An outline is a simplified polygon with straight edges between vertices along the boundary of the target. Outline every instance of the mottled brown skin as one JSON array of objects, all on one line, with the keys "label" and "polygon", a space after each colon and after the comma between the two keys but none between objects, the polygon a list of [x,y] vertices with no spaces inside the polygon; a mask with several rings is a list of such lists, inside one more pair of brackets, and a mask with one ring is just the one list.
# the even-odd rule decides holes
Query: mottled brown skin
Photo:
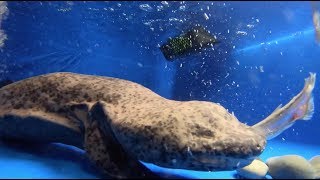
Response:
[{"label": "mottled brown skin", "polygon": [[[200,101],[175,101],[166,99],[156,94],[150,90],[136,83],[115,78],[85,75],[70,73],[53,73],[30,78],[8,85],[0,89],[0,135],[7,138],[9,137],[33,141],[43,142],[47,141],[60,142],[77,146],[86,149],[90,157],[109,173],[112,168],[108,161],[108,150],[106,145],[101,141],[97,131],[88,120],[92,106],[99,102],[109,120],[105,122],[110,126],[118,141],[129,154],[142,161],[155,164],[163,167],[205,171],[210,170],[230,170],[247,165],[265,149],[266,139],[250,127],[240,122],[224,108],[216,103]],[[80,104],[87,106],[89,111],[77,111],[74,107]],[[46,121],[46,125],[38,126],[39,122]],[[18,120],[10,122],[13,117]],[[38,131],[34,133],[34,126]],[[66,132],[61,132],[62,128]],[[59,128],[51,128],[55,126]],[[42,132],[42,136],[38,136]]]}]

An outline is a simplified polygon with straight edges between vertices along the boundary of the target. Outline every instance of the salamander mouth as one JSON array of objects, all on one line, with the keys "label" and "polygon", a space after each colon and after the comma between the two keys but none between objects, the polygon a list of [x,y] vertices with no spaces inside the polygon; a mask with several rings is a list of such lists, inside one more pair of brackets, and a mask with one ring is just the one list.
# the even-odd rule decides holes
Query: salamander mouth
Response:
[{"label": "salamander mouth", "polygon": [[217,156],[213,157],[201,156],[199,157],[194,159],[194,166],[202,169],[201,171],[205,170],[206,171],[224,171],[235,170],[241,168],[250,164],[254,159],[254,157],[246,158],[248,159],[231,157],[223,156]]}]

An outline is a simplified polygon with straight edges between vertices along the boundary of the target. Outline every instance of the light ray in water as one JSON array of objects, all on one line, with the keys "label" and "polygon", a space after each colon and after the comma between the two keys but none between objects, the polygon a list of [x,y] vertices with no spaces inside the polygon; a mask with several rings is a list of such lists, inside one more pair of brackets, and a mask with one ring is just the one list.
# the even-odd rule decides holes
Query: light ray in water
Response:
[{"label": "light ray in water", "polygon": [[236,51],[234,52],[237,54],[256,49],[265,47],[287,41],[292,40],[295,38],[300,37],[298,36],[305,35],[314,34],[314,28],[309,28],[303,31],[299,31],[286,36],[283,36],[267,42],[264,42],[257,44],[252,45],[239,49]]},{"label": "light ray in water", "polygon": [[80,65],[82,61],[82,53],[77,51],[57,51],[49,53],[39,54],[35,56],[26,56],[19,59],[18,59],[16,63],[10,64],[10,73],[16,75],[14,76],[18,79],[22,79],[30,76],[58,71],[72,71],[78,68]]}]

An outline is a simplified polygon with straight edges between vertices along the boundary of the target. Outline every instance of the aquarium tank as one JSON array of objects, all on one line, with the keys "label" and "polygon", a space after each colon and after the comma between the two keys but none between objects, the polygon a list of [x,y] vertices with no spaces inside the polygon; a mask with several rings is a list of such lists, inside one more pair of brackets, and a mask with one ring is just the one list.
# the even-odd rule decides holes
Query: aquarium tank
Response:
[{"label": "aquarium tank", "polygon": [[320,178],[320,83],[316,75],[320,73],[320,2],[301,1],[117,1],[0,1],[0,178],[98,178],[145,178],[240,179],[264,179],[292,178],[309,179]]}]

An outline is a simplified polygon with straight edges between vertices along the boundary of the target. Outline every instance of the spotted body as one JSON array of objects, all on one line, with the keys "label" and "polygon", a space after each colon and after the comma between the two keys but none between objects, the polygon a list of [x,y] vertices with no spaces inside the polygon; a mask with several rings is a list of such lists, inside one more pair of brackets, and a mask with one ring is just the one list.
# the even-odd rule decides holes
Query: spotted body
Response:
[{"label": "spotted body", "polygon": [[[196,101],[175,101],[163,98],[150,90],[136,83],[121,79],[61,72],[37,76],[10,84],[0,89],[0,137],[5,138],[12,138],[35,142],[59,142],[76,146],[85,149],[88,155],[104,173],[116,177],[139,177],[143,176],[156,177],[138,162],[141,161],[155,164],[163,167],[205,171],[226,170],[231,170],[248,165],[254,158],[262,153],[266,144],[266,136],[262,133],[258,133],[256,129],[239,122],[237,118],[220,105],[212,102]],[[142,173],[135,173],[138,171],[145,171]]]}]

